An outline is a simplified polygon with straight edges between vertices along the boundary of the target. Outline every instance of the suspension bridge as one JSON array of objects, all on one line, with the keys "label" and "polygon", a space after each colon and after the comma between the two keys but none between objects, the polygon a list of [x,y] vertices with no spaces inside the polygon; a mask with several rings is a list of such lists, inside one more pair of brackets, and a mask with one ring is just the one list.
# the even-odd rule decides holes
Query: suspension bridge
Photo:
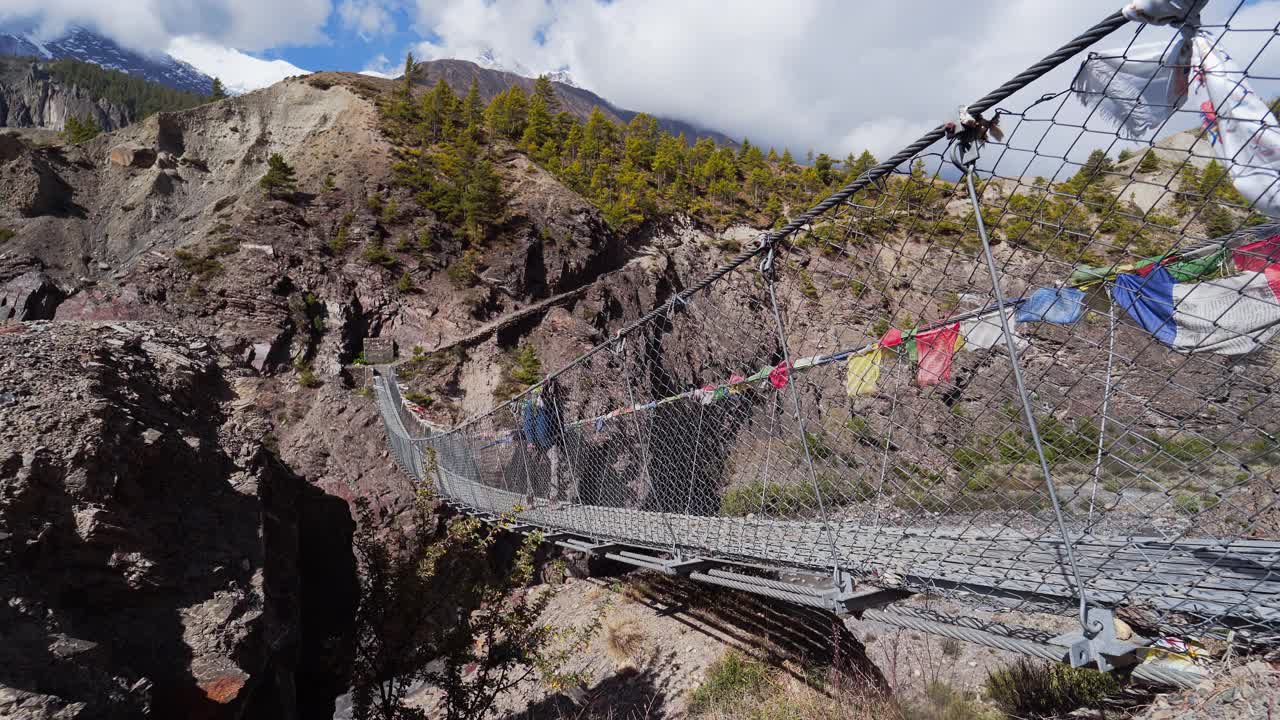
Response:
[{"label": "suspension bridge", "polygon": [[[1273,390],[1280,375],[1271,338],[1280,324],[1280,234],[1274,197],[1280,190],[1280,127],[1258,98],[1280,81],[1266,70],[1277,18],[1257,20],[1240,5],[1140,24],[1117,12],[910,145],[669,297],[518,396],[453,428],[434,427],[402,394],[395,363],[375,367],[376,400],[394,456],[406,474],[455,506],[569,548],[644,568],[1053,660],[1127,671],[1148,682],[1193,686],[1201,677],[1190,667],[1147,662],[1149,648],[1217,641],[1254,650],[1280,641],[1280,419]],[[976,607],[1062,615],[1077,627],[1057,634],[894,605],[914,594],[944,597]],[[1058,67],[1079,68],[1065,90]]]}]

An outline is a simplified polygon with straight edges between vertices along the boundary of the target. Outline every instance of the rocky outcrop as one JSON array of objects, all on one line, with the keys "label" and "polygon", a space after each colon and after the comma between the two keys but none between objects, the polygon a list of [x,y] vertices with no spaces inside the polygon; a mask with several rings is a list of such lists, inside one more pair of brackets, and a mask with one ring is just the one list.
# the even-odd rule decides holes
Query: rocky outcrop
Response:
[{"label": "rocky outcrop", "polygon": [[134,121],[127,109],[104,100],[94,98],[76,86],[67,87],[55,81],[34,63],[18,64],[14,59],[0,58],[0,127],[63,129],[68,117],[91,118],[102,130],[114,130],[125,126]]},{"label": "rocky outcrop", "polygon": [[113,164],[124,167],[148,168],[156,162],[157,154],[154,149],[133,143],[126,143],[113,147],[109,154],[109,159]]},{"label": "rocky outcrop", "polygon": [[350,655],[350,623],[356,593],[350,517],[345,502],[321,492],[279,462],[264,446],[270,425],[261,414],[237,400],[229,360],[203,338],[139,324],[28,323],[0,339],[0,451],[0,597],[0,717],[61,718],[187,717],[191,718],[322,717],[332,713],[332,698],[342,691]]},{"label": "rocky outcrop", "polygon": [[[8,153],[0,147],[0,185],[7,190],[0,198],[0,213],[13,214],[24,218],[55,213],[67,208],[71,199],[71,190],[45,154],[20,147]],[[6,144],[13,140],[1,141]]]},{"label": "rocky outcrop", "polygon": [[0,268],[0,325],[10,321],[48,320],[53,318],[57,307],[66,295],[42,270],[38,263],[26,263],[11,267]]}]

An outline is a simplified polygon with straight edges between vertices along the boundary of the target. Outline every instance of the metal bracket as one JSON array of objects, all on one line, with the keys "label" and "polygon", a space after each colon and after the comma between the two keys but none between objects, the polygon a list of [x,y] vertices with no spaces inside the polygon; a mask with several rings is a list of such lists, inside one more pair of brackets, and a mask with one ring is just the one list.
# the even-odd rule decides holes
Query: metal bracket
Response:
[{"label": "metal bracket", "polygon": [[904,590],[873,588],[841,593],[827,598],[833,611],[838,614],[860,616],[863,611],[897,602],[911,596],[911,592]]},{"label": "metal bracket", "polygon": [[1116,634],[1115,614],[1108,608],[1092,607],[1087,610],[1087,619],[1090,625],[1096,627],[1101,626],[1101,631],[1091,636],[1087,635],[1082,631],[1074,631],[1051,639],[1052,644],[1068,647],[1068,659],[1074,667],[1083,667],[1091,664],[1105,672],[1120,667],[1132,665],[1138,661],[1135,652],[1146,644],[1143,638],[1135,635],[1128,640],[1119,640]]}]

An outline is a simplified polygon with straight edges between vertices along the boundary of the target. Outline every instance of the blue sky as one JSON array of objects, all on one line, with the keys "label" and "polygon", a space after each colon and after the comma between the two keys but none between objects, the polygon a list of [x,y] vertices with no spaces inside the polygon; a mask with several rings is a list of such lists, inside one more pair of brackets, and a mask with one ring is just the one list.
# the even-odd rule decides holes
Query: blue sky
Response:
[{"label": "blue sky", "polygon": [[410,13],[403,7],[388,8],[391,23],[387,28],[375,35],[362,36],[357,30],[344,24],[337,12],[330,15],[322,30],[329,42],[324,44],[279,47],[253,54],[266,59],[283,59],[297,66],[311,70],[360,70],[369,66],[379,56],[387,58],[392,65],[398,67],[403,60],[403,54],[413,45],[423,40],[436,39],[431,33],[416,30]]}]

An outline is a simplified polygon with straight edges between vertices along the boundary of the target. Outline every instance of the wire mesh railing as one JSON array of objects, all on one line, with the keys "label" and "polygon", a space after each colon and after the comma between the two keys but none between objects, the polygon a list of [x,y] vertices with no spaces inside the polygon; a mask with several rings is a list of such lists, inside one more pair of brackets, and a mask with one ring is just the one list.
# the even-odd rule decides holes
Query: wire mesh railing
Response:
[{"label": "wire mesh railing", "polygon": [[[1274,389],[1280,372],[1272,339],[1280,321],[1280,128],[1263,97],[1280,94],[1277,18],[1242,2],[1165,26],[1129,24],[1117,13],[969,109],[951,128],[939,128],[653,310],[527,392],[449,431],[427,431],[404,413],[392,368],[380,368],[378,398],[393,449],[404,470],[456,502],[484,512],[511,512],[530,525],[692,557],[835,573],[865,585],[948,596],[999,608],[1076,613],[1091,638],[1090,608],[1107,608],[1147,635],[1222,636],[1271,643],[1280,629],[1280,418]],[[1076,76],[1051,72],[1071,59]]]}]

